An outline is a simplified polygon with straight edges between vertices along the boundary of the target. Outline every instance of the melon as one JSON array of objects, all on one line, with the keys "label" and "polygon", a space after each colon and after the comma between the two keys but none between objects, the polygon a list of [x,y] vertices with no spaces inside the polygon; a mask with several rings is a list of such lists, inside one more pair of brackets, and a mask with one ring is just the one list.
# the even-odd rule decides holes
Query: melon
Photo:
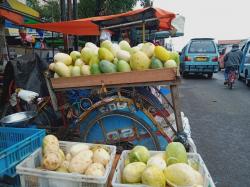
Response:
[{"label": "melon", "polygon": [[149,69],[150,65],[150,60],[146,54],[140,51],[139,51],[135,53],[131,56],[130,63],[130,65],[133,71],[134,70],[144,70]]},{"label": "melon", "polygon": [[178,142],[171,142],[173,143],[169,143],[166,149],[166,161],[168,166],[176,163],[186,163],[188,162],[187,157],[187,153],[184,146],[182,146],[184,145]]},{"label": "melon", "polygon": [[129,62],[129,61],[131,57],[130,53],[124,50],[119,50],[117,53],[117,57],[119,60],[123,60]]},{"label": "melon", "polygon": [[170,60],[171,56],[169,51],[163,47],[161,46],[156,46],[154,50],[154,54],[156,58],[160,59],[161,61],[165,62],[169,60]]},{"label": "melon", "polygon": [[126,41],[124,40],[123,40],[119,42],[119,45],[121,49],[126,51],[130,52],[131,48],[130,44]]},{"label": "melon", "polygon": [[71,70],[71,75],[72,77],[76,76],[80,76],[81,75],[81,71],[79,66],[73,66]]},{"label": "melon", "polygon": [[120,50],[120,46],[118,44],[114,43],[112,46],[111,50],[112,54],[116,57],[117,56],[117,52]]},{"label": "melon", "polygon": [[137,46],[133,47],[132,47],[130,51],[130,53],[131,55],[140,50],[141,49]]},{"label": "melon", "polygon": [[66,65],[71,65],[72,63],[72,59],[70,55],[63,53],[57,53],[56,55],[55,53],[54,60],[56,62],[61,62],[65,64]]},{"label": "melon", "polygon": [[112,60],[113,62],[114,56],[108,49],[104,48],[99,48],[98,53],[100,60],[106,60],[111,62]]},{"label": "melon", "polygon": [[158,59],[153,57],[151,60],[151,63],[150,68],[153,69],[159,69],[163,68],[163,63]]},{"label": "melon", "polygon": [[99,65],[96,63],[94,63],[90,65],[90,71],[92,75],[96,75],[101,74],[101,72],[99,68]]},{"label": "melon", "polygon": [[154,54],[155,45],[149,42],[147,43],[146,43],[142,46],[141,51],[145,53],[150,59]]},{"label": "melon", "polygon": [[99,59],[98,55],[93,55],[95,56],[92,56],[89,62],[89,65],[96,64],[98,64],[100,60]]},{"label": "melon", "polygon": [[82,59],[81,60],[80,58],[76,60],[74,65],[77,66],[81,67],[84,63]]},{"label": "melon", "polygon": [[195,170],[190,166],[188,164],[182,163],[178,163],[167,167],[168,168],[164,169],[164,174],[168,184],[169,184],[172,186],[190,186],[203,185],[203,178],[200,173]]},{"label": "melon", "polygon": [[54,67],[54,71],[61,77],[70,77],[71,75],[70,69],[65,64],[61,62],[57,62]]},{"label": "melon", "polygon": [[74,62],[81,57],[81,53],[77,51],[72,51],[70,54],[71,59],[72,57],[73,62]]},{"label": "melon", "polygon": [[90,70],[90,66],[88,65],[82,65],[81,70],[81,74],[84,75],[90,75],[91,74]]},{"label": "melon", "polygon": [[101,72],[106,73],[112,73],[116,72],[116,65],[106,60],[101,60],[103,61],[100,61],[99,65]]},{"label": "melon", "polygon": [[55,63],[51,63],[49,66],[49,70],[54,71],[54,69]]},{"label": "melon", "polygon": [[164,63],[164,67],[169,68],[176,68],[177,66],[176,62],[173,60],[168,60],[168,61]]},{"label": "melon", "polygon": [[81,51],[81,58],[85,64],[88,64],[92,56],[96,55],[95,54],[94,50],[90,48],[85,47],[85,49],[84,47]]},{"label": "melon", "polygon": [[117,68],[118,72],[130,72],[131,71],[131,67],[130,66],[127,62],[123,60],[119,60],[117,64]]},{"label": "melon", "polygon": [[93,50],[93,53],[97,55],[98,53],[98,49],[99,49],[95,44],[91,42],[87,42],[85,45],[86,48],[89,48]]},{"label": "melon", "polygon": [[108,40],[106,40],[102,42],[100,46],[101,48],[105,48],[109,50],[110,52],[113,46],[112,42]]}]

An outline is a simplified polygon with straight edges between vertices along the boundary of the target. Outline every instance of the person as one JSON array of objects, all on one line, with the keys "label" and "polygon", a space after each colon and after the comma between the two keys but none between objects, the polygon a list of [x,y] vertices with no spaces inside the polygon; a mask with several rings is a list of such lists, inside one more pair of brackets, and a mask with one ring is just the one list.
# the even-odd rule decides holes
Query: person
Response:
[{"label": "person", "polygon": [[225,55],[224,60],[224,65],[225,69],[224,73],[225,79],[224,85],[226,85],[228,82],[228,75],[230,70],[237,70],[242,58],[243,54],[241,50],[239,50],[239,45],[237,44],[233,44],[232,49],[232,50]]}]

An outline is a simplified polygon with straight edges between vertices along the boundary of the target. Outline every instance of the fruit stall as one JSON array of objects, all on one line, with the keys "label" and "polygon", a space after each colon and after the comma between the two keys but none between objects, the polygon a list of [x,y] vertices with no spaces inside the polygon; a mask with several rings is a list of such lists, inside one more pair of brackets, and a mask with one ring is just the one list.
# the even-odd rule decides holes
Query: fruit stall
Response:
[{"label": "fruit stall", "polygon": [[[54,63],[49,64],[49,71],[45,72],[46,82],[50,96],[48,100],[42,100],[37,111],[38,115],[45,117],[49,121],[57,116],[51,114],[46,106],[51,105],[55,113],[59,114],[63,125],[59,126],[52,123],[48,126],[36,126],[46,129],[48,135],[43,134],[41,139],[32,141],[40,148],[35,147],[31,154],[18,158],[20,162],[13,171],[18,177],[18,186],[32,187],[37,186],[65,187],[69,186],[76,187],[80,186],[93,187],[129,187],[137,186],[142,187],[146,186],[161,187],[169,186],[178,187],[215,187],[213,181],[200,155],[191,149],[186,131],[187,118],[181,112],[178,88],[180,78],[178,73],[179,63],[178,53],[168,51],[162,46],[145,41],[145,30],[176,30],[171,24],[177,15],[164,10],[151,8],[147,8],[116,15],[99,17],[56,23],[34,24],[33,28],[45,29],[66,34],[100,34],[100,30],[109,30],[114,34],[118,28],[134,27],[143,31],[143,43],[132,46],[125,40],[113,44],[110,40],[104,40],[98,45],[88,41],[80,51],[73,51],[69,53],[57,53],[54,57]],[[80,30],[72,29],[84,25],[85,28]],[[0,159],[7,166],[6,159]],[[63,31],[61,25],[68,26]]]}]

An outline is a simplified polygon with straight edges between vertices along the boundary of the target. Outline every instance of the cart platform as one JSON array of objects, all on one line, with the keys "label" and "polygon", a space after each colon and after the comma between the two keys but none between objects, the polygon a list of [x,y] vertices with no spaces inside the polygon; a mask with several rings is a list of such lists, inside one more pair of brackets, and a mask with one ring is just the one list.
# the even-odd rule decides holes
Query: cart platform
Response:
[{"label": "cart platform", "polygon": [[178,79],[177,72],[177,68],[168,68],[170,69],[164,68],[166,69],[159,69],[139,71],[126,72],[118,73],[94,75],[65,78],[52,78],[51,81],[52,87],[56,90],[61,90],[77,88],[89,88],[105,86],[106,87],[129,87],[140,86],[159,85],[174,84]]}]

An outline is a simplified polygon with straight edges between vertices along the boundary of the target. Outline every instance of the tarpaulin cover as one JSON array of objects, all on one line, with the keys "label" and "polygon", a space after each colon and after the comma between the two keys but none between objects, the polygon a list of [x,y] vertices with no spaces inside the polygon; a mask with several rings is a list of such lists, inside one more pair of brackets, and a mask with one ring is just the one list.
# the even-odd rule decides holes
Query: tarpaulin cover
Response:
[{"label": "tarpaulin cover", "polygon": [[158,30],[171,30],[171,21],[175,18],[175,14],[162,9],[156,8],[144,8],[124,13],[106,16],[93,17],[89,18],[75,20],[69,21],[49,23],[33,24],[25,24],[24,26],[28,27],[41,29],[49,31],[57,32],[66,34],[79,35],[100,35],[100,27],[108,26],[127,23],[134,21],[138,21],[153,18],[157,18],[159,19],[153,23],[157,24]]}]

